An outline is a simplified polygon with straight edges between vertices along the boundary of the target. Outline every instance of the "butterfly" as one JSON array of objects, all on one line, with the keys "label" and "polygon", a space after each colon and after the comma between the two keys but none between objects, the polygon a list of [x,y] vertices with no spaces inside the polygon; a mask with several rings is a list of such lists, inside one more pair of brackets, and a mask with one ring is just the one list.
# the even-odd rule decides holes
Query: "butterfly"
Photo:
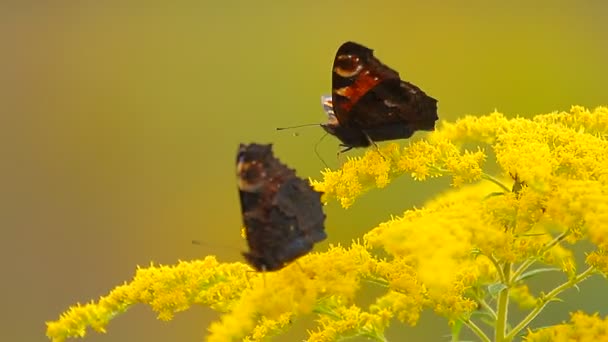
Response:
[{"label": "butterfly", "polygon": [[315,243],[322,241],[327,237],[324,226],[325,217],[321,201],[322,193],[314,190],[307,180],[297,177],[294,170],[289,168],[273,156],[272,145],[253,144],[240,144],[237,156],[237,178],[245,233],[249,251],[242,253],[246,261],[258,271],[272,271],[281,269],[289,263],[311,251]]},{"label": "butterfly", "polygon": [[437,100],[429,96],[418,87],[401,79],[398,72],[380,62],[373,54],[373,50],[354,42],[346,42],[340,46],[334,59],[332,73],[332,96],[322,96],[323,107],[328,116],[328,122],[321,125],[325,131],[339,139],[343,148],[340,153],[345,152],[356,147],[366,147],[381,141],[410,138],[417,130],[432,131],[438,118],[437,111]]}]

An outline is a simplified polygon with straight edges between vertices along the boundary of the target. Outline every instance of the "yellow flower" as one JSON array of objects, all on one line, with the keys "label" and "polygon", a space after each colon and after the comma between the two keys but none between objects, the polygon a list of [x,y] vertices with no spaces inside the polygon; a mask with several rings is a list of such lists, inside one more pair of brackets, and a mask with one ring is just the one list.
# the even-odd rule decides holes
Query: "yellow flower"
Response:
[{"label": "yellow flower", "polygon": [[[374,269],[376,261],[363,246],[354,242],[349,249],[338,246],[333,246],[325,253],[311,253],[305,256],[295,263],[278,272],[266,273],[262,283],[259,276],[250,288],[243,292],[241,297],[231,308],[230,312],[222,316],[220,321],[212,324],[210,328],[209,341],[223,341],[242,338],[259,323],[260,318],[280,321],[282,317],[290,313],[300,315],[310,313],[318,308],[318,302],[321,298],[332,296],[345,303],[353,299],[359,286],[361,277],[368,275],[370,270]],[[261,339],[261,334],[272,329],[257,329],[255,339]]]},{"label": "yellow flower", "polygon": [[331,198],[336,198],[340,200],[341,205],[346,208],[353,204],[355,198],[371,187],[376,187],[381,188],[386,186],[394,176],[394,172],[391,169],[393,155],[395,154],[395,145],[390,145],[379,152],[370,148],[363,157],[349,158],[344,164],[341,170],[336,171],[326,170],[322,172],[324,178],[323,182],[311,180],[311,184],[315,190],[323,192],[323,200],[327,201]]},{"label": "yellow flower", "polygon": [[390,316],[366,312],[354,305],[347,306],[335,298],[331,297],[326,299],[318,307],[318,311],[324,313],[318,320],[320,328],[316,331],[311,331],[308,340],[310,342],[333,341],[340,339],[359,336],[371,338],[377,340],[384,340],[383,332],[389,322]]},{"label": "yellow flower", "polygon": [[598,107],[592,112],[581,106],[572,106],[570,112],[555,113],[544,115],[535,116],[534,121],[540,122],[544,124],[561,124],[572,128],[578,131],[584,131],[590,134],[608,134],[608,107]]},{"label": "yellow flower", "polygon": [[264,341],[270,336],[276,334],[281,330],[285,328],[291,324],[294,314],[290,312],[281,315],[275,320],[263,317],[253,329],[250,336],[244,338],[243,341],[248,342]]},{"label": "yellow flower", "polygon": [[604,249],[600,249],[589,254],[586,259],[586,263],[591,266],[596,268],[598,270],[603,273],[605,277],[608,277],[608,250]]},{"label": "yellow flower", "polygon": [[414,267],[408,264],[407,260],[399,258],[389,261],[381,261],[376,264],[373,274],[387,283],[389,290],[386,294],[376,300],[376,304],[372,307],[374,311],[383,311],[389,313],[390,316],[396,316],[399,320],[412,326],[416,324],[425,305],[428,305],[428,296],[426,288],[418,278]]},{"label": "yellow flower", "polygon": [[536,331],[530,331],[526,337],[526,341],[531,342],[567,342],[574,341],[585,342],[608,341],[608,317],[602,320],[597,314],[589,315],[579,311],[572,314],[570,322],[546,328],[543,328]]},{"label": "yellow flower", "polygon": [[521,309],[530,309],[537,305],[538,301],[530,292],[528,286],[524,284],[520,284],[511,288],[510,294],[510,298],[514,300],[518,304]]},{"label": "yellow flower", "polygon": [[109,321],[117,315],[124,312],[131,306],[138,303],[148,304],[157,313],[160,320],[168,320],[172,318],[174,313],[188,309],[192,304],[203,304],[218,308],[225,308],[240,295],[247,286],[246,274],[251,269],[242,263],[224,264],[220,263],[211,255],[202,260],[189,262],[181,262],[174,266],[151,266],[147,268],[139,268],[133,280],[129,283],[117,287],[97,302],[72,307],[56,321],[47,323],[47,336],[56,342],[64,341],[70,337],[83,337],[86,333],[86,328],[90,327],[99,332],[104,332]]},{"label": "yellow flower", "polygon": [[428,139],[432,141],[446,139],[450,141],[457,142],[469,141],[482,142],[487,144],[491,144],[495,142],[498,134],[503,131],[508,124],[508,119],[505,118],[504,115],[495,111],[491,114],[480,117],[474,116],[466,116],[454,123],[443,122],[442,127],[433,133]]},{"label": "yellow flower", "polygon": [[[56,321],[47,323],[47,336],[57,342],[73,337],[84,337],[88,327],[103,333],[109,321],[138,303],[150,305],[161,320],[169,320],[177,313],[195,304],[203,304],[223,313],[220,319],[209,327],[208,341],[261,341],[288,328],[294,320],[304,315],[313,315],[319,327],[309,332],[309,341],[331,341],[356,335],[384,341],[384,330],[393,318],[413,326],[425,309],[447,318],[454,328],[459,321],[483,339],[490,340],[474,323],[475,312],[482,311],[495,324],[497,340],[511,340],[518,336],[541,311],[563,291],[600,272],[608,273],[608,109],[601,106],[593,111],[574,106],[569,112],[538,115],[532,119],[508,118],[496,112],[480,117],[467,116],[453,123],[445,123],[425,139],[401,146],[392,142],[378,149],[371,148],[361,157],[349,158],[339,170],[324,170],[320,181],[310,180],[315,189],[324,192],[323,201],[337,200],[345,209],[367,191],[388,186],[394,178],[408,174],[420,182],[432,177],[451,176],[453,187],[437,195],[420,209],[411,209],[378,225],[365,234],[362,243],[354,242],[349,247],[331,246],[327,251],[308,254],[280,271],[268,273],[252,273],[250,267],[242,263],[219,263],[211,256],[199,261],[181,262],[173,266],[154,265],[138,269],[133,280],[117,287],[98,301],[71,307]],[[529,341],[590,340],[606,339],[606,320],[576,312],[570,323],[530,332],[527,337]],[[567,281],[535,297],[528,291],[527,278],[558,270],[567,276]],[[365,280],[383,290],[368,308],[356,305],[359,289]],[[589,247],[586,260],[587,269],[578,273],[571,245],[582,241]],[[507,321],[509,298],[531,311],[520,323]],[[501,169],[493,175],[483,168],[486,160]]]}]

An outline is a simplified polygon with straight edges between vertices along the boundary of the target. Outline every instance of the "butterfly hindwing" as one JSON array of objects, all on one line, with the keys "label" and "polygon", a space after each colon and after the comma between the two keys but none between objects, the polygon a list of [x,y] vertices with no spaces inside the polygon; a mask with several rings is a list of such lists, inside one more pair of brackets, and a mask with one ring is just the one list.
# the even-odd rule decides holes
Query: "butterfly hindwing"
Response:
[{"label": "butterfly hindwing", "polygon": [[427,95],[418,87],[401,79],[398,73],[378,60],[373,54],[373,50],[353,42],[346,42],[337,51],[332,70],[332,110],[331,115],[324,103],[329,119],[323,126],[325,130],[339,138],[345,147],[361,147],[370,146],[370,141],[381,141],[408,138],[417,130],[433,130],[435,122],[438,118],[437,111],[437,101]]},{"label": "butterfly hindwing", "polygon": [[325,217],[320,199],[321,193],[315,191],[306,180],[297,177],[294,170],[289,168],[273,156],[271,145],[251,144],[247,145],[241,144],[237,158],[237,173],[242,211],[249,251],[243,253],[246,260],[259,271],[271,271],[280,269],[290,262],[310,252],[315,244],[325,239],[324,223]]}]

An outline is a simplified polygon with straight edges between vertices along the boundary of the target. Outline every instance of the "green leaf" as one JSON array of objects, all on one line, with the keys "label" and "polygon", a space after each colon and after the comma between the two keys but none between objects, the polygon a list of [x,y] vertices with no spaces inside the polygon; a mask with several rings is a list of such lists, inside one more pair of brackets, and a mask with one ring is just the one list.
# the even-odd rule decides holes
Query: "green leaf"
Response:
[{"label": "green leaf", "polygon": [[496,298],[500,292],[508,288],[507,287],[505,284],[501,283],[496,283],[488,285],[488,291],[490,295],[494,298]]},{"label": "green leaf", "polygon": [[544,273],[548,272],[561,271],[561,269],[552,267],[553,268],[540,268],[528,271],[520,275],[520,276],[514,281],[519,282],[532,277],[538,274]]}]

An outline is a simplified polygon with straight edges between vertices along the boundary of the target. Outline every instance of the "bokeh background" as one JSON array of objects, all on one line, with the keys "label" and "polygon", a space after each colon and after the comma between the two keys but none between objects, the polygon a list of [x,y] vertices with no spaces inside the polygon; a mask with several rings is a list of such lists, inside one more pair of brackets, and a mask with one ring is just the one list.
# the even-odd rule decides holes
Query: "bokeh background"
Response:
[{"label": "bokeh background", "polygon": [[[55,320],[69,305],[94,299],[133,276],[136,266],[152,262],[169,264],[216,254],[221,261],[240,261],[244,245],[239,232],[241,220],[235,180],[235,153],[239,142],[274,142],[276,156],[297,169],[299,175],[317,178],[322,165],[313,150],[323,131],[315,127],[277,133],[274,127],[324,121],[319,96],[330,92],[331,66],[337,46],[349,39],[374,48],[377,56],[438,100],[441,120],[453,120],[465,114],[485,114],[496,109],[510,116],[568,110],[573,103],[593,107],[607,104],[608,6],[605,2],[551,2],[337,1],[278,2],[272,1],[204,1],[158,3],[106,2],[2,2],[0,8],[0,227],[2,233],[0,253],[2,308],[0,323],[3,341],[45,341],[45,320]],[[448,187],[446,179],[420,184],[404,178],[383,190],[371,191],[347,211],[332,203],[326,207],[329,238],[316,249],[325,250],[328,243],[347,243],[394,214],[398,214]],[[193,308],[168,323],[158,321],[148,307],[137,306],[111,323],[107,335],[90,334],[87,341],[201,341],[216,314],[208,308]],[[606,314],[605,282],[589,281],[564,304],[556,304],[543,323],[551,324],[568,318],[567,311],[581,307]],[[427,313],[418,328],[392,327],[388,337],[420,341],[446,340],[446,322]],[[337,140],[328,136],[319,146],[319,152],[332,167],[336,167]],[[276,339],[286,341],[305,337],[305,327],[296,326],[294,333]]]}]

